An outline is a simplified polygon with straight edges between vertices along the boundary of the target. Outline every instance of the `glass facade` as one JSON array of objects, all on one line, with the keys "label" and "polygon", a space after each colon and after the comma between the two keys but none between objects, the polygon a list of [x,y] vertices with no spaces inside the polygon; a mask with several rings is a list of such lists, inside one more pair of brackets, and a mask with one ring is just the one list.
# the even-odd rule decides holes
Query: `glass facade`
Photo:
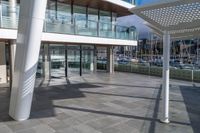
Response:
[{"label": "glass facade", "polygon": [[98,19],[98,10],[97,9],[89,8],[88,9],[88,20],[92,21],[96,21],[97,23]]},{"label": "glass facade", "polygon": [[[129,27],[125,27],[117,25],[116,24],[117,13],[95,9],[94,8],[81,6],[60,2],[53,0],[49,0],[47,4],[47,8],[45,17],[44,28],[44,32],[52,33],[67,34],[80,35],[98,37],[108,38],[121,39],[135,40],[136,38],[129,33]],[[80,47],[80,45],[66,45],[50,44],[50,50],[51,76],[56,78],[59,73],[59,76],[65,76],[66,60],[68,61],[68,67],[69,73],[75,73],[79,74],[80,72],[87,73],[93,71],[94,62],[94,46],[89,45],[85,45]],[[0,27],[10,29],[17,29],[18,24],[19,12],[20,8],[18,3],[15,8],[10,7],[7,1],[2,1],[0,5]],[[45,62],[44,55],[44,48],[42,45],[38,62],[37,77],[44,77],[44,66],[45,68],[44,60]],[[11,9],[15,12],[10,13]],[[68,50],[66,54],[66,46]],[[67,59],[65,58],[67,54]],[[82,66],[80,63],[81,60]]]},{"label": "glass facade", "polygon": [[[49,1],[47,6],[46,15],[44,26],[44,32],[52,33],[67,34],[79,35],[90,36],[108,38],[118,39],[135,40],[137,39],[137,36],[132,36],[132,34],[129,34],[129,27],[127,27],[116,25],[116,20],[117,14],[112,12],[104,11],[86,7],[74,5],[70,5],[65,3],[53,1]],[[8,3],[4,2],[2,2],[0,8],[0,27],[5,28],[16,29],[18,24],[19,10],[19,6],[18,4],[15,8],[15,13],[10,14],[9,11],[11,8]],[[136,33],[136,29],[134,32]]]}]

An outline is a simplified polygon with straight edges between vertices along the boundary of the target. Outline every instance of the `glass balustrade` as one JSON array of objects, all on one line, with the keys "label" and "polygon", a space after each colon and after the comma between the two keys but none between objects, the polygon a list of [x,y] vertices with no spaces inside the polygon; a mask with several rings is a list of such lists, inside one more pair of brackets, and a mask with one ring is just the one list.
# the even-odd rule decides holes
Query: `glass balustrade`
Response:
[{"label": "glass balustrade", "polygon": [[[98,21],[89,20],[77,18],[72,18],[71,16],[67,16],[64,12],[57,11],[57,19],[55,16],[55,11],[51,10],[46,10],[46,18],[45,18],[43,31],[45,32],[52,33],[67,34],[78,35],[89,36],[107,38],[119,39],[132,40],[137,40],[137,33],[135,28],[116,25],[115,24]],[[15,7],[11,7],[5,3],[1,3],[0,8],[0,27],[3,28],[13,29],[17,29],[18,24],[19,12],[19,6]]]}]

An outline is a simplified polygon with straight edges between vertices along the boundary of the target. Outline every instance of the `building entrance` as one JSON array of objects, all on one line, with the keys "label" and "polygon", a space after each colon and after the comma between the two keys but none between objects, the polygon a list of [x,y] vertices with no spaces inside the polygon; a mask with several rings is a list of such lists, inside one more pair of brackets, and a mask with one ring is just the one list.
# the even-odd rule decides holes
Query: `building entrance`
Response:
[{"label": "building entrance", "polygon": [[65,45],[51,44],[50,46],[50,50],[51,68],[51,78],[59,78],[68,76],[75,76],[79,75],[81,76],[84,74],[93,72],[94,68],[94,62],[93,58],[94,54],[94,46],[92,45]]}]

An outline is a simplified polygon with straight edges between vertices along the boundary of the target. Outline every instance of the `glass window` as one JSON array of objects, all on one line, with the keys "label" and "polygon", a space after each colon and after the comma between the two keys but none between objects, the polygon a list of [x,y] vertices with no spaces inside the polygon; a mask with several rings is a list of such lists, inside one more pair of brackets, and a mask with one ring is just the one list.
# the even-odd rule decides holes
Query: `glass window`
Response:
[{"label": "glass window", "polygon": [[55,20],[55,19],[59,21],[62,21],[63,23],[66,22],[70,22],[71,20],[71,7],[70,5],[59,2],[56,3],[55,1],[48,1],[47,9],[48,9],[46,14],[46,18],[53,20]]},{"label": "glass window", "polygon": [[74,16],[76,20],[86,20],[86,7],[76,6],[74,4]]},{"label": "glass window", "polygon": [[111,22],[111,13],[109,12],[104,11],[100,11],[100,21],[103,22],[109,22],[107,23]]},{"label": "glass window", "polygon": [[58,3],[58,9],[57,7],[58,12],[57,10],[57,16],[59,20],[66,21],[66,20],[71,21],[71,6],[66,4],[60,3]]},{"label": "glass window", "polygon": [[100,23],[99,27],[100,31],[100,36],[103,37],[109,37],[110,38],[114,35],[112,31],[111,17],[111,13],[109,12],[104,11],[100,11]]},{"label": "glass window", "polygon": [[97,21],[98,21],[98,10],[96,9],[88,8],[88,20]]}]

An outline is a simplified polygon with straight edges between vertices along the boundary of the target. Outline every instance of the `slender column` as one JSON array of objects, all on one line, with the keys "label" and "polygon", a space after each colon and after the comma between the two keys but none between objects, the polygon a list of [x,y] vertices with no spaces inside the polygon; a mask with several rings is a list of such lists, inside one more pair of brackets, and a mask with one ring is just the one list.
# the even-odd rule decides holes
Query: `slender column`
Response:
[{"label": "slender column", "polygon": [[13,81],[13,83],[11,93],[9,115],[16,120],[20,121],[25,120],[29,118],[30,112],[35,81],[36,72],[40,49],[41,39],[43,26],[44,22],[46,6],[47,0],[20,0],[20,14],[18,30],[17,43],[14,74]]},{"label": "slender column", "polygon": [[16,40],[11,40],[10,43],[10,48],[11,54],[10,52],[11,56],[11,63],[12,69],[12,73],[14,73],[14,65],[15,61],[16,47]]},{"label": "slender column", "polygon": [[100,34],[100,9],[98,9],[98,16],[97,29],[97,35],[99,38]]},{"label": "slender column", "polygon": [[163,106],[161,122],[165,123],[169,123],[169,77],[170,69],[169,65],[170,57],[170,34],[166,31],[165,30],[163,37],[163,58],[164,56],[163,61],[163,83],[162,87],[163,91],[162,95],[163,100],[162,102]]},{"label": "slender column", "polygon": [[6,62],[5,47],[5,44],[0,44],[0,84],[3,83],[7,83],[7,77]]},{"label": "slender column", "polygon": [[200,51],[199,44],[200,46],[199,42],[200,44],[200,39],[198,37],[197,44],[197,64],[200,68]]},{"label": "slender column", "polygon": [[12,28],[16,28],[17,26],[17,9],[16,11],[17,7],[16,9],[17,1],[15,0],[9,0],[9,3],[8,12],[11,19],[11,22],[10,23]]},{"label": "slender column", "polygon": [[44,74],[44,79],[46,80],[50,80],[51,78],[51,62],[50,53],[49,44],[44,44],[43,47],[44,45],[43,49],[44,47],[44,54],[43,52],[44,56],[43,54],[44,60],[43,58],[44,64],[43,70]]},{"label": "slender column", "polygon": [[10,87],[12,87],[13,76],[14,72],[14,65],[15,61],[16,47],[16,40],[11,40],[10,43],[10,58],[11,62],[10,65],[11,63],[10,74]]},{"label": "slender column", "polygon": [[88,29],[88,6],[86,6],[86,26]]},{"label": "slender column", "polygon": [[108,46],[107,49],[107,72],[111,74],[114,73],[114,58],[113,47],[112,46]]},{"label": "slender column", "polygon": [[65,77],[68,77],[68,46],[65,46]]},{"label": "slender column", "polygon": [[71,0],[70,7],[71,5],[71,24],[75,23],[74,22],[74,7],[73,9],[74,5],[73,7],[74,1],[75,0]]},{"label": "slender column", "polygon": [[91,51],[89,51],[90,55],[89,59],[90,58],[89,62],[90,60],[90,71],[93,72],[94,70],[94,58],[93,60],[94,56],[94,52],[93,54],[94,51],[95,50]]},{"label": "slender column", "polygon": [[58,0],[55,0],[55,18],[57,21],[58,16],[57,18],[58,14]]},{"label": "slender column", "polygon": [[82,59],[82,45],[80,45],[80,76],[82,76],[82,66],[83,68]]},{"label": "slender column", "polygon": [[94,45],[94,50],[93,61],[94,63],[93,68],[94,66],[93,72],[96,73],[97,69],[97,47],[98,46]]}]

